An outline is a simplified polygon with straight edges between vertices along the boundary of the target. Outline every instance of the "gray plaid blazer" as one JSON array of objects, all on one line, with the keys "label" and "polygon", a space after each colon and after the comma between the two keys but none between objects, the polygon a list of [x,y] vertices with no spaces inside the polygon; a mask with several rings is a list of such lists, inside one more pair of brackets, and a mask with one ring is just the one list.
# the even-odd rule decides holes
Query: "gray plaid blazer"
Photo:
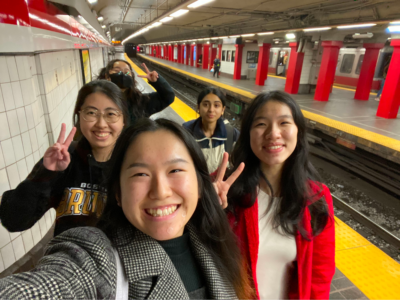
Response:
[{"label": "gray plaid blazer", "polygon": [[[116,264],[111,242],[101,230],[91,227],[82,227],[69,230],[55,237],[49,244],[45,255],[34,269],[29,272],[12,275],[0,280],[0,298],[5,299],[115,299],[116,293]],[[129,299],[190,299],[178,273],[169,257],[157,241],[131,226],[131,227],[118,232],[115,239],[115,243],[129,282]],[[214,299],[238,299],[232,286],[217,269],[212,258],[198,238],[192,225],[187,225],[189,232],[194,254],[201,268],[205,278],[208,295]]]}]

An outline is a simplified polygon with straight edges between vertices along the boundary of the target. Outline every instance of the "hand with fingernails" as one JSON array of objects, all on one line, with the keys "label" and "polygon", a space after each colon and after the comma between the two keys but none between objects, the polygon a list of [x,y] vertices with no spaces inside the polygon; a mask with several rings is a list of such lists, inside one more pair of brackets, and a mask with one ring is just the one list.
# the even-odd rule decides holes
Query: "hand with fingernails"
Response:
[{"label": "hand with fingernails", "polygon": [[213,184],[217,194],[219,198],[220,203],[223,209],[225,209],[228,205],[227,195],[229,190],[231,186],[236,180],[240,175],[244,169],[245,165],[243,162],[239,165],[237,169],[232,173],[230,177],[225,180],[227,181],[223,181],[227,167],[228,163],[229,155],[226,151],[223,156],[223,160],[219,168],[218,167],[218,172],[215,180]]},{"label": "hand with fingernails", "polygon": [[76,127],[73,127],[67,138],[65,139],[66,128],[66,124],[62,123],[61,130],[60,134],[56,143],[52,146],[47,149],[44,155],[43,160],[43,164],[45,168],[51,171],[64,171],[68,166],[70,162],[70,155],[68,149],[71,143],[76,132]]},{"label": "hand with fingernails", "polygon": [[156,82],[159,77],[158,73],[155,71],[150,72],[145,63],[142,64],[142,65],[145,70],[147,74],[145,75],[138,75],[138,77],[142,78],[146,78],[151,82]]}]

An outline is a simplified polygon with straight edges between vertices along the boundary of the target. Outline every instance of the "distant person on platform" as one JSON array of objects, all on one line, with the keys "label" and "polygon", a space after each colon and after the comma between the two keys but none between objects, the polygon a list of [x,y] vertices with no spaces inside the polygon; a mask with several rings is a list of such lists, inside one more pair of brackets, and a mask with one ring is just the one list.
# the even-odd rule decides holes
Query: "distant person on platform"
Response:
[{"label": "distant person on platform", "polygon": [[218,55],[216,55],[216,57],[213,62],[213,66],[214,72],[213,76],[214,78],[216,73],[217,74],[217,78],[219,78],[219,74],[221,63],[221,62]]},{"label": "distant person on platform", "polygon": [[383,78],[381,82],[379,92],[378,90],[377,97],[375,99],[376,101],[380,101],[381,95],[383,91],[384,85],[386,80],[387,74],[389,68],[391,57],[391,56],[388,58],[383,71]]}]

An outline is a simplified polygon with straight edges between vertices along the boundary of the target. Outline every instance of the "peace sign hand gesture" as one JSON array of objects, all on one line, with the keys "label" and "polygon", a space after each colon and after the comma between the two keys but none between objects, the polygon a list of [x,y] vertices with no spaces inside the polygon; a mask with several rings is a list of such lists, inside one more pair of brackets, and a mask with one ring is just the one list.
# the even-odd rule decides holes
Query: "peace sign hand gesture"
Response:
[{"label": "peace sign hand gesture", "polygon": [[213,184],[217,194],[219,197],[220,203],[223,209],[225,209],[228,205],[227,195],[229,190],[231,186],[236,180],[240,175],[244,169],[245,165],[243,162],[239,165],[237,169],[231,174],[231,176],[224,181],[223,180],[226,170],[228,163],[229,155],[226,151],[223,156],[223,160],[219,168],[218,167],[218,172],[216,178],[216,179]]},{"label": "peace sign hand gesture", "polygon": [[145,63],[142,63],[142,65],[145,70],[147,74],[145,75],[138,75],[138,77],[142,78],[146,78],[151,82],[156,82],[159,77],[158,73],[155,71],[150,72],[147,67]]},{"label": "peace sign hand gesture", "polygon": [[66,124],[63,123],[62,125],[60,134],[56,143],[52,146],[47,149],[44,155],[43,160],[43,164],[45,168],[51,171],[64,171],[68,166],[70,162],[70,155],[68,149],[72,141],[76,131],[76,127],[73,127],[66,140],[65,138],[66,128]]}]

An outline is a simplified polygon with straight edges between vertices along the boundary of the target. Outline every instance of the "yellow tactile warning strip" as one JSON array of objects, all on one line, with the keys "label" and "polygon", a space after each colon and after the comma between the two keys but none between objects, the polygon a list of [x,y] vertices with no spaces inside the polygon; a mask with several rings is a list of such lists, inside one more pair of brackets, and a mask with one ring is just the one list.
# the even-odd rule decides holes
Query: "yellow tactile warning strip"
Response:
[{"label": "yellow tactile warning strip", "polygon": [[394,260],[378,248],[337,218],[335,218],[336,222],[336,265],[343,274],[350,280],[370,299],[400,299],[400,264]]},{"label": "yellow tactile warning strip", "polygon": [[[307,111],[303,109],[302,111],[305,117],[316,122],[323,124],[336,129],[353,135],[375,143],[400,152],[400,141],[389,137],[360,128],[355,126],[338,121]],[[193,77],[216,86],[232,91],[243,96],[251,99],[255,97],[254,94],[213,80],[196,75],[195,74],[178,69],[154,60],[146,56],[142,56],[142,57],[160,65],[164,66],[191,77]],[[285,77],[274,76],[281,79]],[[336,87],[336,88],[345,89],[347,88]]]},{"label": "yellow tactile warning strip", "polygon": [[[174,101],[170,106],[185,122],[191,120],[196,119],[198,116],[195,111],[179,99],[176,96]],[[140,75],[145,75],[147,74],[143,71],[131,61],[127,55],[125,53],[125,58],[131,65],[134,70]],[[150,84],[149,86],[154,90],[154,89]]]},{"label": "yellow tactile warning strip", "polygon": [[[370,299],[400,299],[400,265],[382,251],[340,220],[335,218],[336,223],[335,227],[336,249],[336,265],[343,274],[351,281]],[[179,103],[173,110],[186,121],[191,119],[185,119],[189,116],[194,116],[191,120],[197,117],[195,111],[180,100],[176,98],[174,103]],[[145,74],[142,70],[135,65],[128,57],[126,57],[136,72],[141,75]],[[180,103],[184,104],[180,109]]]}]

